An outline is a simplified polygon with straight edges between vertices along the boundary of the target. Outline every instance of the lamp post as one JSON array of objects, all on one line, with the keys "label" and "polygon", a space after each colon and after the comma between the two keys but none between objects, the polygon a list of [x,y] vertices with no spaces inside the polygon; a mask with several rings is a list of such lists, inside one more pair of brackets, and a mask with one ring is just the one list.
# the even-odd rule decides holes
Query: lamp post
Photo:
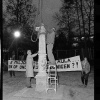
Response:
[{"label": "lamp post", "polygon": [[17,53],[17,57],[16,57],[18,60],[18,55],[17,42],[17,37],[18,39],[21,35],[21,32],[19,30],[15,30],[17,31],[14,31],[14,36],[16,39],[16,48],[17,52],[15,53]]}]

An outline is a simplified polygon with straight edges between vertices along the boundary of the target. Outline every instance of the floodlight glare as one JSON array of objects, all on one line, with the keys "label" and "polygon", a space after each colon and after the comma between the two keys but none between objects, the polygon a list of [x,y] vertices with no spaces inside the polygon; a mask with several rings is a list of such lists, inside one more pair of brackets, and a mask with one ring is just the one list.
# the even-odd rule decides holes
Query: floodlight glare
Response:
[{"label": "floodlight glare", "polygon": [[16,31],[15,30],[14,35],[16,38],[20,37],[20,31]]}]

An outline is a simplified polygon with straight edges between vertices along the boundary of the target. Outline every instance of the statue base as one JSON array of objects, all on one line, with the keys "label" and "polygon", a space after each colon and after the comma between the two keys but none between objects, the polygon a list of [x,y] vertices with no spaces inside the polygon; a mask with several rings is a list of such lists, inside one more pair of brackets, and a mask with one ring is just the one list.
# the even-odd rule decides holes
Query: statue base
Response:
[{"label": "statue base", "polygon": [[36,89],[35,90],[39,92],[41,92],[46,91],[47,85],[47,73],[45,72],[41,72],[37,74],[35,78],[36,78]]}]

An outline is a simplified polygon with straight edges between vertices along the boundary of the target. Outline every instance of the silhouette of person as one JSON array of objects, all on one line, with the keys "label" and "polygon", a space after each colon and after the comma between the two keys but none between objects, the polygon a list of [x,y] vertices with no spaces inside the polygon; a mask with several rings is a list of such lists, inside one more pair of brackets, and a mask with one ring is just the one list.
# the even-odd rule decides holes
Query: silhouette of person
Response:
[{"label": "silhouette of person", "polygon": [[[10,59],[11,60],[15,60],[15,52],[13,50],[12,55]],[[14,76],[15,78],[15,71],[11,70],[13,71],[9,71],[10,75],[10,77]]]}]

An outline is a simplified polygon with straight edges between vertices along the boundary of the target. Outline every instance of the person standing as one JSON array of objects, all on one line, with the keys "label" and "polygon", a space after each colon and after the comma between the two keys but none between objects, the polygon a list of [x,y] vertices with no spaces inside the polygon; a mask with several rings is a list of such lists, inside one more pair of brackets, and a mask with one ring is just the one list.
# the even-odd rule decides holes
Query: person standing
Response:
[{"label": "person standing", "polygon": [[26,78],[27,76],[26,80],[26,84],[27,88],[32,88],[31,85],[31,78],[34,77],[33,68],[33,57],[37,56],[38,53],[34,54],[31,53],[31,50],[28,50],[27,52],[26,65]]},{"label": "person standing", "polygon": [[54,64],[55,66],[56,62],[53,54],[53,49],[55,38],[55,30],[56,29],[52,28],[51,33],[48,33],[46,38],[47,40],[46,39],[47,47],[47,51],[48,57],[50,64]]},{"label": "person standing", "polygon": [[[10,76],[10,77],[14,76],[15,78],[15,71],[11,70],[10,72],[9,70]],[[12,56],[10,59],[11,60],[15,60],[15,53],[13,51]]]},{"label": "person standing", "polygon": [[83,82],[84,87],[86,87],[88,83],[88,79],[90,71],[90,65],[86,57],[85,57],[83,61],[81,62],[82,66],[81,78],[82,84]]}]

